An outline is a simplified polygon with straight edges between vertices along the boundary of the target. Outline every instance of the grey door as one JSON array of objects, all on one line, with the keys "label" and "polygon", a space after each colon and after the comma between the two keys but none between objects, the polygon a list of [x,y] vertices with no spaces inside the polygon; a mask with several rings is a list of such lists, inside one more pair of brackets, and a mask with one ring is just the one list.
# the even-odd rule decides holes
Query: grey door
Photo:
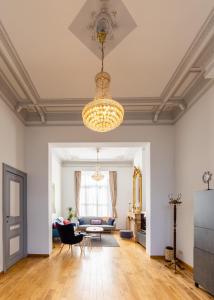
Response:
[{"label": "grey door", "polygon": [[5,271],[14,264],[21,259],[26,256],[26,240],[27,236],[26,209],[26,174],[7,165],[3,164],[3,238],[4,260],[4,271]]}]

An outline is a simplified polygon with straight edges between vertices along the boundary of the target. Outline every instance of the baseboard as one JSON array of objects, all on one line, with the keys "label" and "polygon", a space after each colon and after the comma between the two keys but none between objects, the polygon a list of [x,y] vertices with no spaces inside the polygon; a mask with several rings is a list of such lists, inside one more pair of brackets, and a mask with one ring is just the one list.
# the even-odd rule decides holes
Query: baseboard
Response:
[{"label": "baseboard", "polygon": [[180,259],[178,259],[179,262],[184,265],[185,269],[186,268],[192,272],[193,272],[193,267],[186,263]]},{"label": "baseboard", "polygon": [[46,258],[50,256],[49,254],[28,254],[27,257],[41,257]]},{"label": "baseboard", "polygon": [[[187,269],[192,272],[193,272],[193,267],[186,263],[180,259],[177,258],[178,261]],[[153,255],[149,257],[152,259],[161,259],[165,260],[165,256],[157,256]]]}]

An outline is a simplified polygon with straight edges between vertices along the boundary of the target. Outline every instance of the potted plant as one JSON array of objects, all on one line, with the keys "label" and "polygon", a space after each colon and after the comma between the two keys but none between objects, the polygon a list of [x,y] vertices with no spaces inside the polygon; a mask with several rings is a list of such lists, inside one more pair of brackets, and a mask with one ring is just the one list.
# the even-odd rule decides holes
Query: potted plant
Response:
[{"label": "potted plant", "polygon": [[76,214],[72,207],[68,207],[68,215],[67,219],[70,221],[76,217]]}]

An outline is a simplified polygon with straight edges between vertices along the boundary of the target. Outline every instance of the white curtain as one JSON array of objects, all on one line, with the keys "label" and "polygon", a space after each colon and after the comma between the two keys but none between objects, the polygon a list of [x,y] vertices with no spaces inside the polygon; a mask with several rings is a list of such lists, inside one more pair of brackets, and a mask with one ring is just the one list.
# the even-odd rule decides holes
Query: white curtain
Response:
[{"label": "white curtain", "polygon": [[81,171],[75,171],[74,175],[75,177],[75,192],[76,190],[75,197],[76,213],[77,216],[79,216],[79,209],[80,203],[79,205],[80,200],[80,196],[81,180]]},{"label": "white curtain", "polygon": [[109,178],[109,172],[102,171],[103,176],[104,174],[104,179],[98,182],[92,179],[91,175],[95,172],[89,171],[82,171],[81,182],[80,195],[79,208],[79,212],[80,216],[91,216],[108,217],[112,216],[112,208],[110,191]]},{"label": "white curtain", "polygon": [[116,203],[117,205],[117,172],[115,171],[110,171],[109,174],[109,179],[110,187],[111,197],[112,207],[113,217],[116,218],[117,216]]}]

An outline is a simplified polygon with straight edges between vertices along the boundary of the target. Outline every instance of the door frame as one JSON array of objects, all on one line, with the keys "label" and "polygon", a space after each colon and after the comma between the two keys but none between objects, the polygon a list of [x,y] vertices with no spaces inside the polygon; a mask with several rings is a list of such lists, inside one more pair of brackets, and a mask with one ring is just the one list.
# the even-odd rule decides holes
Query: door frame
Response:
[{"label": "door frame", "polygon": [[23,257],[27,257],[27,174],[19,170],[4,163],[1,165],[3,166],[2,187],[2,202],[3,222],[3,271],[5,272],[7,271],[6,262],[6,211],[6,183],[6,173],[9,172],[15,175],[20,176],[23,178],[23,202],[24,200],[23,207],[23,219],[24,217],[23,224],[23,241],[24,239],[23,248]]}]

